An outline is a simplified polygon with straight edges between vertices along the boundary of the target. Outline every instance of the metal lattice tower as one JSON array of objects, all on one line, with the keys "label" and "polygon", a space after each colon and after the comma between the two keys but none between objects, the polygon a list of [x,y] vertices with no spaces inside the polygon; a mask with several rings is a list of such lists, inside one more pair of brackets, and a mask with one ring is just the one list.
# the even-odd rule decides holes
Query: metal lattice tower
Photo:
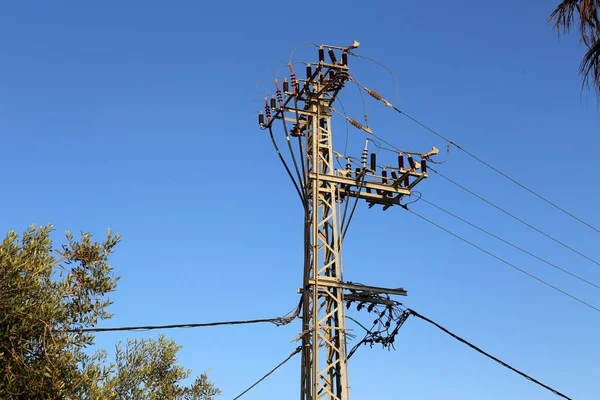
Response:
[{"label": "metal lattice tower", "polygon": [[334,174],[334,160],[331,133],[331,103],[344,81],[344,76],[340,70],[340,80],[334,84],[315,82],[313,93],[308,93],[306,100],[307,123],[306,127],[307,139],[306,161],[308,176],[306,188],[305,231],[305,251],[303,313],[302,391],[301,399],[317,399],[322,397],[333,400],[347,399],[345,347],[345,313],[342,289],[338,286],[342,281],[341,246],[337,207],[339,200],[336,184],[326,178]]},{"label": "metal lattice tower", "polygon": [[[344,299],[365,299],[365,293],[370,296],[372,302],[382,302],[374,297],[381,293],[407,295],[405,289],[390,289],[360,285],[344,282],[342,270],[341,249],[343,239],[340,225],[339,204],[353,198],[366,200],[370,207],[378,203],[385,209],[399,204],[402,197],[410,194],[410,189],[426,176],[424,162],[417,167],[410,157],[410,166],[404,167],[404,155],[399,154],[399,166],[392,170],[389,179],[385,170],[378,174],[373,155],[371,169],[366,166],[366,149],[363,155],[362,167],[352,171],[348,163],[347,169],[336,169],[334,165],[336,154],[333,149],[331,120],[334,100],[346,82],[352,79],[348,72],[348,56],[358,43],[348,47],[320,46],[318,63],[307,63],[307,79],[297,79],[290,63],[291,85],[285,79],[282,91],[277,81],[277,95],[266,101],[265,114],[258,117],[261,127],[269,130],[275,147],[291,178],[295,180],[304,208],[304,265],[302,295],[302,331],[301,400],[349,400],[347,369],[345,313]],[[278,148],[272,132],[273,123],[277,120],[282,121],[287,144],[297,177],[296,179]],[[331,62],[324,62],[325,49],[327,48]],[[350,124],[362,129],[362,125],[351,119]],[[298,148],[294,151],[291,142],[297,139]],[[341,54],[341,59],[337,61],[336,52]]]}]

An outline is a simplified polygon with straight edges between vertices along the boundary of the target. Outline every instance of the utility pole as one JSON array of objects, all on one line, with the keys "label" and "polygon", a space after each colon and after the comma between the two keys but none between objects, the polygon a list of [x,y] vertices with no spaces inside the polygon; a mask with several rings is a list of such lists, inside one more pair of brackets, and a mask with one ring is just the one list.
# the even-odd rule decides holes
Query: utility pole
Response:
[{"label": "utility pole", "polygon": [[[410,195],[412,187],[427,176],[424,158],[419,166],[409,154],[408,165],[404,166],[404,154],[398,154],[399,165],[378,171],[375,155],[371,154],[371,164],[367,166],[368,140],[361,158],[361,167],[352,170],[349,159],[345,168],[336,169],[335,163],[339,153],[333,152],[332,121],[333,104],[339,92],[351,78],[347,60],[359,43],[355,42],[352,46],[342,47],[324,45],[319,47],[319,61],[306,63],[306,79],[297,79],[290,63],[290,82],[284,79],[281,90],[276,80],[276,98],[266,99],[265,114],[259,114],[259,123],[263,129],[269,129],[274,145],[291,178],[295,180],[304,208],[304,264],[302,294],[302,323],[301,400],[349,400],[349,389],[347,366],[345,300],[356,300],[380,303],[385,302],[377,295],[382,294],[406,295],[405,289],[392,289],[359,285],[344,281],[341,255],[343,236],[339,211],[341,202],[362,199],[371,206],[382,205],[384,210],[400,203],[401,197]],[[282,122],[293,168],[289,168],[274,139],[272,129],[275,121]],[[353,125],[370,133],[369,129],[349,117],[345,117]],[[291,141],[297,141],[297,150],[292,147]],[[325,51],[329,58],[325,60]]]}]

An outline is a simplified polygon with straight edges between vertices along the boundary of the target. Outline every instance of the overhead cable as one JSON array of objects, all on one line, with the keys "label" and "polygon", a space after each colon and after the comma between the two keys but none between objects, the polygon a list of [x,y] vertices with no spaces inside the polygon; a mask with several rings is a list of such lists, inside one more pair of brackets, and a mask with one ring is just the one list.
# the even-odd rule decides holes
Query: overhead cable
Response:
[{"label": "overhead cable", "polygon": [[600,286],[565,269],[543,258],[538,256],[523,248],[489,231],[435,204],[425,199],[421,196],[417,201],[422,201],[455,218],[461,221],[498,240],[528,255],[569,275],[600,290]]},{"label": "overhead cable", "polygon": [[[301,188],[305,187],[304,186],[304,173],[301,175],[295,155],[291,142],[285,118],[282,119],[284,132],[289,152],[290,153],[293,165],[298,178],[298,183]],[[281,94],[280,90],[277,81],[276,81],[278,96]],[[304,197],[304,202],[306,202],[306,195],[303,189]],[[300,156],[304,155],[300,147]],[[299,141],[300,145],[301,147],[301,141]]]},{"label": "overhead cable", "polygon": [[417,213],[405,206],[403,208],[418,217],[440,229],[492,257],[518,271],[566,296],[600,313],[600,309],[561,289],[528,272],[512,263],[483,248],[451,231],[425,217]]},{"label": "overhead cable", "polygon": [[280,318],[276,318],[272,319],[261,319],[237,321],[227,321],[204,323],[177,324],[169,325],[159,325],[137,326],[116,327],[102,328],[94,328],[72,329],[67,330],[67,332],[97,332],[132,331],[143,331],[163,329],[188,328],[204,327],[224,325],[240,325],[245,324],[268,323],[272,323],[278,325],[284,325],[290,322]]},{"label": "overhead cable", "polygon": [[478,194],[460,184],[437,171],[429,166],[429,169],[444,179],[465,191],[498,210],[530,228],[558,244],[582,257],[595,264],[600,266],[600,262],[597,261],[575,249],[566,244],[520,218],[509,212]]},{"label": "overhead cable", "polygon": [[264,323],[272,323],[278,326],[282,326],[288,324],[298,317],[301,311],[302,302],[301,300],[292,315],[281,317],[262,319],[226,321],[203,323],[178,324],[166,325],[127,326],[123,327],[95,328],[68,329],[67,332],[83,333],[90,332],[96,332],[133,331],[144,331],[162,329],[189,328],[204,327],[227,325],[238,325]]},{"label": "overhead cable", "polygon": [[597,228],[568,211],[535,191],[526,186],[510,176],[462,147],[455,142],[444,136],[438,132],[400,109],[386,100],[378,93],[361,85],[366,92],[370,95],[383,103],[422,127],[463,152],[472,158],[510,181],[538,198],[577,221],[600,234],[600,229]]},{"label": "overhead cable", "polygon": [[365,178],[366,174],[365,175],[364,170],[361,176],[360,183],[357,189],[354,203],[351,210],[347,223],[345,219],[346,217],[347,205],[349,204],[350,198],[345,199],[347,202],[344,210],[344,214],[340,228],[341,233],[340,242],[343,242],[351,222],[358,203],[360,193],[363,187],[365,182]]},{"label": "overhead cable", "polygon": [[421,319],[431,324],[457,340],[498,363],[503,366],[551,392],[556,395],[565,399],[571,400],[573,399],[534,378],[515,368],[496,357],[488,353],[464,339],[453,333],[437,323],[426,317],[411,309],[407,309],[412,315]]},{"label": "overhead cable", "polygon": [[262,377],[249,387],[233,399],[233,400],[237,400],[260,383],[288,361],[294,356],[300,352],[302,348],[301,346],[298,346],[289,356],[275,367]]},{"label": "overhead cable", "polygon": [[268,127],[272,143],[277,154],[284,167],[296,190],[304,207],[306,207],[306,200],[303,189],[301,190],[286,162],[278,147],[273,134],[271,126]]}]

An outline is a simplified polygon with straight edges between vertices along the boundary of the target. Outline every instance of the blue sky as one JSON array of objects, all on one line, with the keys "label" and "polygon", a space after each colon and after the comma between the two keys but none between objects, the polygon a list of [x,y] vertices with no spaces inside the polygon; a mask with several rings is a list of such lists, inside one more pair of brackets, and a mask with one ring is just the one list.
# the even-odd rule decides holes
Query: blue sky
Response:
[{"label": "blue sky", "polygon": [[[319,3],[310,9],[308,3],[194,2],[10,2],[1,12],[0,127],[3,185],[1,231],[24,230],[31,224],[55,224],[57,245],[64,231],[89,231],[101,238],[109,227],[124,236],[112,260],[120,281],[112,310],[116,316],[103,326],[163,324],[269,317],[285,314],[297,304],[302,274],[302,209],[265,132],[258,130],[256,115],[265,92],[273,90],[273,72],[287,60],[293,48],[306,42],[346,45],[356,39],[362,43],[357,52],[386,64],[398,77],[398,97],[395,101],[394,80],[386,70],[365,60],[351,59],[351,71],[357,79],[443,134],[594,225],[600,226],[596,164],[600,116],[593,93],[581,91],[577,68],[583,49],[574,35],[558,38],[546,21],[555,2],[469,1]],[[445,234],[399,208],[383,211],[359,205],[344,247],[345,279],[372,285],[404,287],[410,292],[404,303],[544,382],[577,399],[593,398],[600,389],[598,374],[600,315]],[[412,318],[403,326],[395,352],[362,348],[349,364],[352,398],[549,399],[555,396],[483,357],[423,322]],[[299,322],[284,327],[252,326],[172,330],[165,333],[181,344],[180,362],[198,374],[205,370],[230,399],[293,351]],[[438,170],[593,258],[599,259],[598,234],[560,213],[454,149]],[[600,267],[554,244],[434,175],[418,186],[424,197],[592,281],[600,282]],[[420,202],[413,209],[557,286],[600,307],[596,291],[496,241]],[[398,147],[418,151],[446,145],[428,132],[367,98],[369,121],[373,130]],[[299,357],[246,395],[244,399],[297,398],[299,387]],[[349,85],[340,95],[350,115],[359,120],[363,113],[357,90]],[[99,334],[97,345],[109,348],[128,337],[156,337],[159,332],[121,333]],[[334,119],[334,147],[342,147],[346,136],[344,122]],[[349,151],[358,156],[365,136],[351,129]],[[316,51],[308,45],[295,52],[294,60],[315,60]]]}]

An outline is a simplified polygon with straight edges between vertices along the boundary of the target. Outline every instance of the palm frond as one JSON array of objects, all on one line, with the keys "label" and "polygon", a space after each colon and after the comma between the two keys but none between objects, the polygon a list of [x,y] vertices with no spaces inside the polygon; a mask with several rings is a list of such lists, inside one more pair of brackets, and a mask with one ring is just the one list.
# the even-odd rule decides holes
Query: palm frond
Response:
[{"label": "palm frond", "polygon": [[582,42],[589,46],[594,42],[593,38],[597,33],[600,28],[600,19],[598,14],[600,7],[600,0],[563,0],[548,18],[548,21],[554,21],[554,29],[560,33],[567,33],[575,23],[578,23]]},{"label": "palm frond", "polygon": [[579,32],[581,41],[588,49],[581,62],[580,67],[580,73],[583,78],[582,87],[593,87],[600,99],[600,0],[563,0],[548,18],[548,21],[554,22],[554,28],[559,34],[569,32],[574,25],[578,25]]},{"label": "palm frond", "polygon": [[595,43],[595,39],[598,34],[598,30],[600,29],[600,22],[598,14],[598,10],[600,9],[600,0],[580,0],[579,9],[579,14],[580,18],[579,24],[581,39],[589,48]]},{"label": "palm frond", "polygon": [[598,96],[600,96],[600,37],[597,37],[595,42],[589,47],[580,64],[580,72],[583,77],[583,84],[594,88]]},{"label": "palm frond", "polygon": [[548,18],[548,21],[554,21],[554,29],[560,33],[561,31],[565,33],[569,31],[573,23],[576,10],[579,13],[579,0],[563,0],[558,6],[552,13]]}]

